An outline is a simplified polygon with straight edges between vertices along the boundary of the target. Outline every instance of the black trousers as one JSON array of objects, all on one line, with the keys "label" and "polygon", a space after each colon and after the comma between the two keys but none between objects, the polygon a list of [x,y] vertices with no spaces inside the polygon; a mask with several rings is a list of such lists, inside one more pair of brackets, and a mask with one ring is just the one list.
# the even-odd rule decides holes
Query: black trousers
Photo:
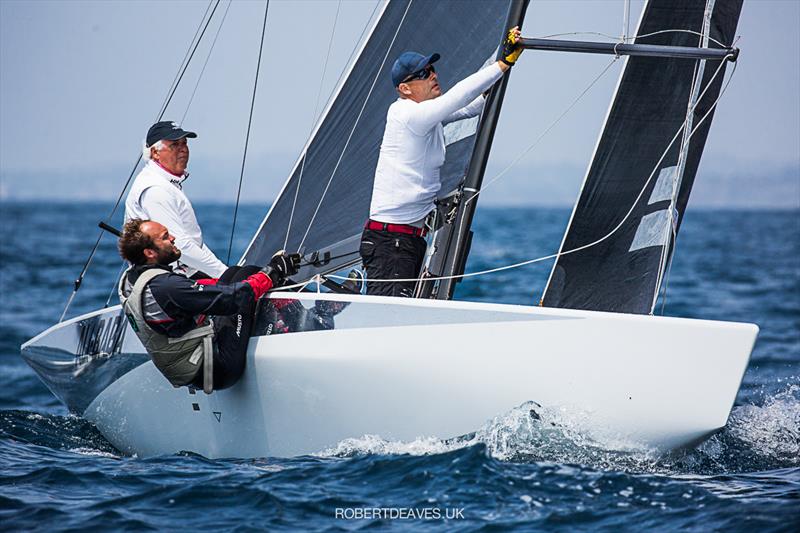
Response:
[{"label": "black trousers", "polygon": [[[240,308],[236,314],[227,316],[213,316],[215,335],[214,339],[213,386],[214,390],[219,390],[227,388],[235,384],[245,371],[246,354],[253,324],[256,305],[257,301],[253,298]],[[219,283],[234,283],[245,279],[260,270],[259,266],[249,265],[242,267],[237,266],[229,267],[219,278]],[[202,367],[191,383],[198,388],[203,388],[203,374]]]},{"label": "black trousers", "polygon": [[399,282],[371,282],[370,279],[414,279],[419,277],[427,246],[426,240],[421,237],[407,234],[365,229],[362,235],[360,253],[364,266],[367,271],[367,294],[374,295],[412,297],[417,281]]}]

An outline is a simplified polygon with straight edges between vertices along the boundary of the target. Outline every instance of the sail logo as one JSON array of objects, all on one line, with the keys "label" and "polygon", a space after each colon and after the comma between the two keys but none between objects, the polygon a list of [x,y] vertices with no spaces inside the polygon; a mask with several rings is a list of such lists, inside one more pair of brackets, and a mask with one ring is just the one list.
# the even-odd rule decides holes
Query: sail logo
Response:
[{"label": "sail logo", "polygon": [[[666,246],[669,241],[669,229],[675,230],[678,214],[676,209],[671,212],[669,207],[650,213],[642,217],[631,244],[629,250],[631,252],[645,248],[659,246]],[[672,166],[661,169],[648,201],[648,206],[661,202],[673,200],[673,194],[677,192],[676,182],[678,166]]]}]

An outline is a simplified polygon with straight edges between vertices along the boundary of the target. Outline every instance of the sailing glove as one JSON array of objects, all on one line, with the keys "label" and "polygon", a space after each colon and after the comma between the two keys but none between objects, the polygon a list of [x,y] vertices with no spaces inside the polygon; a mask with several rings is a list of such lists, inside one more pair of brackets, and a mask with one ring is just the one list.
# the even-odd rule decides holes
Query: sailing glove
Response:
[{"label": "sailing glove", "polygon": [[274,288],[284,284],[287,278],[297,273],[301,258],[300,254],[287,254],[282,249],[272,257],[269,263],[262,271],[268,275],[272,281]]},{"label": "sailing glove", "polygon": [[514,65],[524,49],[518,44],[518,40],[516,33],[517,27],[508,30],[505,38],[502,44],[502,54],[501,61],[510,66]]}]

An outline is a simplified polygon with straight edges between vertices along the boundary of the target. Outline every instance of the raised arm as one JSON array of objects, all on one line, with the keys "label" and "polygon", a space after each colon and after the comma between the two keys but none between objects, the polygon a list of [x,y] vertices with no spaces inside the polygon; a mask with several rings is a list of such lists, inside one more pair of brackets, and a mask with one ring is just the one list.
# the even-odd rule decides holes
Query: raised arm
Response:
[{"label": "raised arm", "polygon": [[523,50],[517,44],[520,37],[520,31],[517,26],[508,31],[501,46],[502,50],[500,60],[482,69],[458,83],[446,93],[439,97],[419,102],[408,120],[408,127],[418,135],[422,135],[441,122],[447,122],[476,115],[481,111],[483,102],[476,102],[476,98],[495,83],[516,61]]},{"label": "raised arm", "polygon": [[444,124],[473,117],[479,115],[482,111],[486,101],[484,95],[480,95],[466,106],[456,111],[447,117],[442,122]]},{"label": "raised arm", "polygon": [[442,122],[449,116],[467,105],[502,77],[503,72],[508,69],[508,65],[502,64],[505,68],[500,67],[501,62],[497,62],[482,69],[461,81],[440,97],[420,102],[415,107],[408,120],[408,127],[416,134],[423,135],[437,124]]}]

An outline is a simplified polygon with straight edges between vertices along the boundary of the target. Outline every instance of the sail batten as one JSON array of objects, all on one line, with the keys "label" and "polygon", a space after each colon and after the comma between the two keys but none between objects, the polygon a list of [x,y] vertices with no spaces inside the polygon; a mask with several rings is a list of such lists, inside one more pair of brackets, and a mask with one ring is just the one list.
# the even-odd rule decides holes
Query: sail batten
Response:
[{"label": "sail batten", "polygon": [[[674,58],[628,57],[611,107],[541,303],[546,306],[645,314],[653,311],[665,266],[669,261],[699,163],[724,75],[725,60],[690,60]],[[675,46],[708,46],[722,48],[717,42],[732,43],[741,7],[741,1],[719,2],[700,0],[651,0],[645,6],[635,43]]]}]

